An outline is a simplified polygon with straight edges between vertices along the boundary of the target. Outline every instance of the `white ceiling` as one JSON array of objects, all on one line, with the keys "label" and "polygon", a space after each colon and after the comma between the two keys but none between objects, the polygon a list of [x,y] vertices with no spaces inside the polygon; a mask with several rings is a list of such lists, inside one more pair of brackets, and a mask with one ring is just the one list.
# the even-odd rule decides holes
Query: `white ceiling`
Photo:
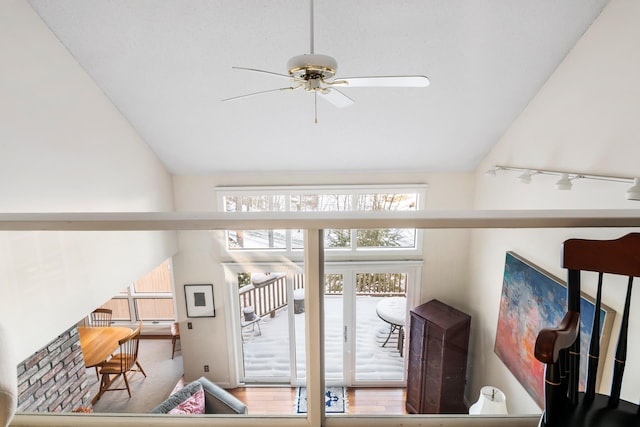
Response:
[{"label": "white ceiling", "polygon": [[313,95],[303,92],[277,92],[230,102],[220,99],[288,85],[286,79],[231,69],[235,65],[285,73],[288,58],[310,52],[309,0],[28,0],[32,6],[171,171],[178,175],[259,172],[388,172],[401,171],[420,172],[473,171],[601,11],[608,0],[315,0],[315,52],[331,55],[339,62],[338,76],[422,74],[432,79],[430,88],[352,88],[342,90],[357,102],[344,110],[318,100],[318,125],[313,123],[314,110]]}]

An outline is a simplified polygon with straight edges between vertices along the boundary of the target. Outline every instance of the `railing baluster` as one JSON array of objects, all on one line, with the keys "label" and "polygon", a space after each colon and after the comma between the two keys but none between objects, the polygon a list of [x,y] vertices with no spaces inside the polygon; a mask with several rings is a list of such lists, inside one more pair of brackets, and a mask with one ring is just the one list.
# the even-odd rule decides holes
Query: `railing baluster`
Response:
[{"label": "railing baluster", "polygon": [[629,315],[633,277],[629,277],[625,302],[619,337],[614,363],[614,370],[611,391],[608,405],[611,409],[617,407],[619,403],[623,374],[626,361],[627,345],[627,336]]},{"label": "railing baluster", "polygon": [[600,322],[601,300],[602,283],[603,279],[603,273],[600,271],[598,280],[596,301],[594,317],[591,335],[591,339],[588,356],[588,366],[587,383],[585,393],[585,398],[590,400],[594,398],[595,394],[596,378],[600,352]]},{"label": "railing baluster", "polygon": [[274,308],[276,304],[275,299],[275,288],[276,284],[272,283],[268,288],[267,293],[268,291],[268,307],[267,311],[270,313],[270,317],[275,317],[275,308]]}]

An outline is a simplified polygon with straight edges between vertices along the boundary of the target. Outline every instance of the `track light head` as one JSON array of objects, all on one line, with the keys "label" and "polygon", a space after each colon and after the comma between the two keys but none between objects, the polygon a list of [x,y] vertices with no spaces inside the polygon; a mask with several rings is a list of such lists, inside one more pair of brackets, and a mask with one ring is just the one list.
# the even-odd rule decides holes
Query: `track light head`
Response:
[{"label": "track light head", "polygon": [[633,186],[629,188],[626,193],[626,198],[627,200],[631,200],[640,201],[640,179],[638,178],[634,178]]},{"label": "track light head", "polygon": [[555,188],[558,190],[571,190],[572,186],[572,183],[570,177],[569,179],[569,174],[565,173],[561,173],[561,177],[555,184]]},{"label": "track light head", "polygon": [[521,183],[526,184],[530,184],[531,182],[531,175],[532,175],[531,171],[526,171],[518,177],[518,179]]}]

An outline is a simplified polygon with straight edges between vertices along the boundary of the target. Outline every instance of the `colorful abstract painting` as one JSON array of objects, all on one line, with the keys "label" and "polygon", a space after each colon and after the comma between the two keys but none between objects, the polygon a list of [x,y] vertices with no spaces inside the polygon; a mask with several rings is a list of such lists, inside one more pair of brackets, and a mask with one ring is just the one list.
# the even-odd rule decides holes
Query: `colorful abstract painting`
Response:
[{"label": "colorful abstract painting", "polygon": [[[558,326],[563,318],[567,307],[566,285],[560,280],[529,263],[512,252],[507,252],[506,256],[495,346],[495,352],[511,372],[542,409],[544,400],[543,384],[544,380],[544,365],[534,358],[534,348],[537,335],[541,329]],[[586,378],[586,360],[595,309],[595,304],[584,295],[581,299],[581,371],[580,385],[583,389]],[[601,312],[601,354],[605,354],[614,312],[603,305]]]}]

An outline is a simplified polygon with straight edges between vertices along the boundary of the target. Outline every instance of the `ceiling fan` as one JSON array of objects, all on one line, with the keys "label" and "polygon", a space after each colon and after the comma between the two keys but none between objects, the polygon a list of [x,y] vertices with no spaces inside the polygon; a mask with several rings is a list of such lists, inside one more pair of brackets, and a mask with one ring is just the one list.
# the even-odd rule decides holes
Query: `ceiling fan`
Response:
[{"label": "ceiling fan", "polygon": [[355,101],[338,89],[353,87],[424,87],[429,86],[430,82],[426,76],[418,75],[376,76],[346,77],[335,78],[337,71],[337,61],[329,55],[314,54],[314,9],[313,0],[310,0],[310,53],[292,57],[287,64],[288,74],[243,67],[231,67],[234,69],[267,74],[287,79],[291,82],[290,86],[256,92],[224,99],[221,101],[231,101],[274,92],[301,89],[314,94],[315,120],[317,124],[317,100],[318,96],[337,107],[342,108],[352,105]]}]

